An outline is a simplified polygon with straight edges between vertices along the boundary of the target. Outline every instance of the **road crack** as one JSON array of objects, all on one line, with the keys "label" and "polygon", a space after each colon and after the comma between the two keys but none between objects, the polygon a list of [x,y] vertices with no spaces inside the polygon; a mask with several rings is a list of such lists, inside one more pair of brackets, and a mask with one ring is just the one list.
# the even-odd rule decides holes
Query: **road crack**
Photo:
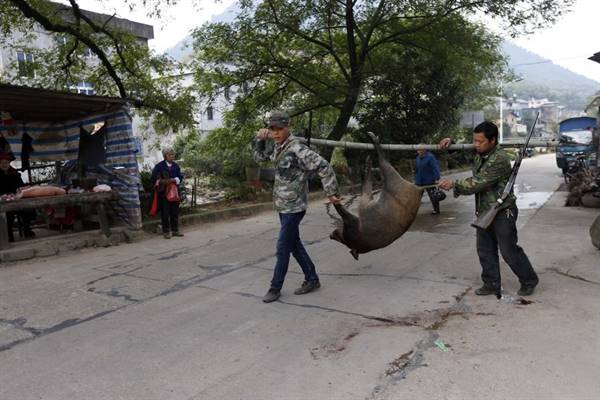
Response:
[{"label": "road crack", "polygon": [[600,282],[596,281],[590,280],[581,276],[577,275],[570,274],[570,269],[565,272],[562,271],[557,268],[549,268],[546,270],[553,272],[562,276],[577,280],[596,285],[600,285]]}]

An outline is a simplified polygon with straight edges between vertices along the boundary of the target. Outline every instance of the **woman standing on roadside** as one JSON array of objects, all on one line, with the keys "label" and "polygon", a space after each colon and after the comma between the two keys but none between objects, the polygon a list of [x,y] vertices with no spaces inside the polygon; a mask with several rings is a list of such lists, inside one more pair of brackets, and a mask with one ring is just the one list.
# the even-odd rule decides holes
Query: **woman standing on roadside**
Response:
[{"label": "woman standing on roadside", "polygon": [[[434,185],[440,178],[440,171],[438,162],[435,156],[430,152],[426,150],[417,150],[416,165],[415,184],[418,186]],[[437,188],[432,187],[426,189],[428,195],[432,204],[433,208],[432,214],[440,214],[439,201],[436,195]]]},{"label": "woman standing on roadside", "polygon": [[157,191],[158,205],[161,215],[162,232],[165,239],[169,239],[173,236],[178,237],[185,236],[179,230],[178,226],[179,204],[179,198],[178,194],[175,200],[169,193],[169,189],[173,190],[172,186],[174,185],[178,192],[178,186],[182,183],[183,179],[179,165],[174,162],[175,158],[175,151],[171,148],[165,148],[162,152],[164,160],[160,162],[154,167],[151,177],[151,181],[155,191]]}]

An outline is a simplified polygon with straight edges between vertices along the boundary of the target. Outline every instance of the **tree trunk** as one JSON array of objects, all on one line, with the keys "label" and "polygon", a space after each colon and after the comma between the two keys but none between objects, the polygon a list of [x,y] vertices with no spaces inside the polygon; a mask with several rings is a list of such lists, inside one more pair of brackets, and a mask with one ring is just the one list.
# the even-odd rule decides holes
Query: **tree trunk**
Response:
[{"label": "tree trunk", "polygon": [[[358,99],[359,90],[360,84],[358,87],[352,90],[352,92],[345,100],[337,120],[331,132],[327,137],[328,140],[334,140],[339,141],[346,132],[348,123],[351,118]],[[331,161],[332,154],[334,149],[333,147],[325,147],[321,152],[321,154],[326,160]]]}]

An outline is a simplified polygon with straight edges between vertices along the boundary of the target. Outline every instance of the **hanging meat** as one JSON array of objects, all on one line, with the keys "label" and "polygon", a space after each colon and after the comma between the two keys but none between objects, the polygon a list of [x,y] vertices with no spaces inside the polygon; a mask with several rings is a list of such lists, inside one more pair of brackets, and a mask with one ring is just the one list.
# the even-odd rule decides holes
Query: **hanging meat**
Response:
[{"label": "hanging meat", "polygon": [[341,204],[334,205],[343,222],[343,226],[334,230],[330,238],[339,242],[350,248],[350,252],[357,261],[360,254],[388,246],[406,232],[416,217],[421,201],[423,189],[402,178],[385,157],[377,136],[369,132],[377,153],[379,164],[379,169],[382,177],[383,187],[378,198],[374,199],[372,189],[371,164],[368,160],[357,216],[350,212]]}]

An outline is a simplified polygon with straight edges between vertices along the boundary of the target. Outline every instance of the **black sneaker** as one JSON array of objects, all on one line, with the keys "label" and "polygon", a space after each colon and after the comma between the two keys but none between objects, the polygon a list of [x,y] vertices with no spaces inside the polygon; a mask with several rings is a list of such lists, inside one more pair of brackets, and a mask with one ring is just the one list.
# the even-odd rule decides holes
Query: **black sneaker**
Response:
[{"label": "black sneaker", "polygon": [[280,297],[281,293],[280,289],[272,288],[270,288],[263,298],[262,301],[265,303],[269,303],[275,301]]},{"label": "black sneaker", "polygon": [[485,285],[483,285],[483,286],[475,290],[475,294],[479,296],[496,295],[499,290],[500,289],[491,286]]},{"label": "black sneaker", "polygon": [[317,282],[312,282],[304,281],[301,286],[301,287],[295,290],[293,294],[300,295],[305,294],[317,289],[320,288],[320,284],[317,280]]},{"label": "black sneaker", "polygon": [[529,296],[533,294],[535,290],[535,286],[521,286],[517,293],[520,296]]}]

